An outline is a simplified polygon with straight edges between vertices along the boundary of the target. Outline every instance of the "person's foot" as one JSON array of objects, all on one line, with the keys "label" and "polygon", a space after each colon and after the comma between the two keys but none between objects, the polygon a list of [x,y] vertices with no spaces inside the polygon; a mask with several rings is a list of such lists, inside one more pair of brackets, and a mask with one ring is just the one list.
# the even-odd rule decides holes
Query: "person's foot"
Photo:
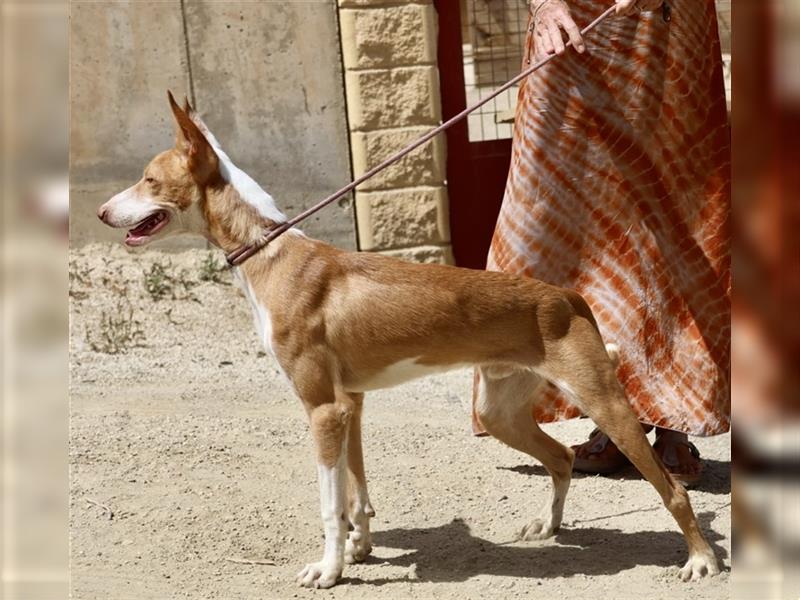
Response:
[{"label": "person's foot", "polygon": [[690,486],[695,484],[702,478],[703,466],[698,450],[688,439],[687,434],[666,429],[656,428],[656,439],[653,448],[673,477],[685,486]]},{"label": "person's foot", "polygon": [[597,474],[610,474],[618,471],[630,464],[627,458],[600,429],[596,428],[590,435],[589,440],[583,444],[572,446],[575,453],[575,457],[572,470],[586,473]]},{"label": "person's foot", "polygon": [[[657,427],[655,441],[653,448],[673,477],[685,486],[695,485],[702,477],[703,467],[698,450],[688,439],[687,434]],[[576,454],[573,466],[574,471],[595,474],[613,474],[630,464],[627,458],[601,430],[595,429],[590,435],[590,439],[582,445],[571,446]],[[652,427],[643,425],[646,433]]]}]

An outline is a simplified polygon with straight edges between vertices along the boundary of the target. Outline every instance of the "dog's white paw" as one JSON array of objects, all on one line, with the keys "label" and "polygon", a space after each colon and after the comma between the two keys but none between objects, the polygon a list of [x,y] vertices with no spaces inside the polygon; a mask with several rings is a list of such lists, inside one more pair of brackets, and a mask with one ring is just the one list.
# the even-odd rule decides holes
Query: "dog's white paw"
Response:
[{"label": "dog's white paw", "polygon": [[540,540],[548,538],[554,535],[554,530],[552,523],[549,519],[544,519],[536,518],[522,529],[519,535],[519,539],[527,541],[536,540]]},{"label": "dog's white paw", "polygon": [[713,576],[719,574],[719,568],[716,559],[713,555],[698,554],[691,556],[685,565],[680,571],[680,576],[683,581],[695,581],[700,579],[706,575]]},{"label": "dog's white paw", "polygon": [[308,564],[297,576],[297,580],[300,585],[304,587],[325,589],[334,586],[341,575],[342,569],[334,567],[322,561]]},{"label": "dog's white paw", "polygon": [[372,551],[372,547],[369,534],[365,536],[362,532],[350,531],[348,535],[345,548],[345,562],[348,564],[363,562]]}]

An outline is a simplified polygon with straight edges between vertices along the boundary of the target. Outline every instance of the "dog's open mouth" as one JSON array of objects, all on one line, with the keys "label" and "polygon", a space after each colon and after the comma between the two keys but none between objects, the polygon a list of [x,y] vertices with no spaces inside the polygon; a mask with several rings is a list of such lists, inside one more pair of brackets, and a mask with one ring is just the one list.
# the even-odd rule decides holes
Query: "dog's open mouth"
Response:
[{"label": "dog's open mouth", "polygon": [[142,221],[134,228],[128,231],[125,239],[125,243],[130,246],[137,246],[146,243],[149,238],[165,226],[169,222],[170,214],[165,210],[159,210],[149,216]]}]

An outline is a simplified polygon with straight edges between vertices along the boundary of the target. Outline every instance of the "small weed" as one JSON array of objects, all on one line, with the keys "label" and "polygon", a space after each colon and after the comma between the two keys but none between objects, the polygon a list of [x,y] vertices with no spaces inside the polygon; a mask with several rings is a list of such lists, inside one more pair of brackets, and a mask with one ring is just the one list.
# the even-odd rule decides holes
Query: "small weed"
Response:
[{"label": "small weed", "polygon": [[160,262],[154,262],[151,266],[150,270],[144,272],[144,285],[145,289],[150,296],[152,300],[157,301],[172,293],[172,277],[168,274],[167,267]]},{"label": "small weed", "polygon": [[120,299],[114,312],[110,314],[105,311],[101,313],[100,322],[94,335],[86,330],[86,340],[92,350],[96,352],[108,354],[118,354],[127,352],[132,347],[142,347],[145,335],[140,322],[133,318],[133,309],[127,300]]},{"label": "small weed", "polygon": [[187,270],[183,269],[177,274],[173,273],[171,262],[163,263],[156,261],[151,265],[150,269],[143,273],[143,281],[145,289],[154,302],[168,297],[172,299],[195,299],[190,290],[197,284],[188,278],[189,274]]},{"label": "small weed", "polygon": [[214,253],[208,252],[204,260],[201,265],[199,277],[200,281],[206,281],[226,285],[230,285],[230,282],[223,279],[223,275],[227,272],[226,267],[218,262],[217,258]]},{"label": "small weed", "polygon": [[69,269],[68,274],[70,283],[78,283],[84,286],[91,287],[91,273],[94,269],[84,265],[80,267],[77,260],[71,260],[69,263]]},{"label": "small weed", "polygon": [[86,266],[79,266],[77,261],[71,260],[69,263],[68,277],[69,275],[69,296],[77,300],[82,300],[88,297],[89,293],[83,290],[78,289],[78,287],[92,287],[91,276],[93,269]]},{"label": "small weed", "polygon": [[81,290],[78,290],[70,286],[70,288],[68,291],[68,296],[73,299],[77,301],[85,300],[89,297],[89,293]]}]

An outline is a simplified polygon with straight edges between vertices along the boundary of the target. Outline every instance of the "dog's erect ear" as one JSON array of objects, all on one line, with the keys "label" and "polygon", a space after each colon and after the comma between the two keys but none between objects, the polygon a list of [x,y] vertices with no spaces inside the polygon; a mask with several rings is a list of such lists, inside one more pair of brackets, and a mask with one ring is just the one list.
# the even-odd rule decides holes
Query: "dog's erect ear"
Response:
[{"label": "dog's erect ear", "polygon": [[168,91],[168,98],[176,124],[176,147],[190,156],[200,154],[203,147],[208,145],[201,131],[189,116],[190,108],[187,101],[184,109],[180,108],[170,91]]},{"label": "dog's erect ear", "polygon": [[194,111],[193,107],[190,104],[187,96],[184,96],[183,109],[183,110],[186,114],[191,116]]},{"label": "dog's erect ear", "polygon": [[170,91],[168,91],[168,97],[176,125],[176,148],[187,157],[190,170],[199,183],[204,184],[218,172],[218,160],[215,152],[198,127],[189,116],[190,106],[186,101],[187,110],[183,109],[178,105]]}]

